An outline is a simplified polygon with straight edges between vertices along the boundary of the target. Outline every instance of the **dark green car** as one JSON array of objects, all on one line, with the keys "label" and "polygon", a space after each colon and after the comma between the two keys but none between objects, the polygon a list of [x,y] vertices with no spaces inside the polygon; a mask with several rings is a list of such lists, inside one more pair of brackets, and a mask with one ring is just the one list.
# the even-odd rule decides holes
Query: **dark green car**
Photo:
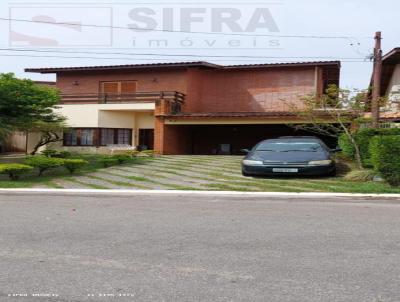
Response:
[{"label": "dark green car", "polygon": [[276,139],[271,139],[265,140],[257,144],[247,155],[242,162],[242,175],[247,176],[274,175],[314,175],[335,175],[336,171],[335,163],[332,154],[340,149],[329,149],[323,141],[315,137],[281,137]]}]

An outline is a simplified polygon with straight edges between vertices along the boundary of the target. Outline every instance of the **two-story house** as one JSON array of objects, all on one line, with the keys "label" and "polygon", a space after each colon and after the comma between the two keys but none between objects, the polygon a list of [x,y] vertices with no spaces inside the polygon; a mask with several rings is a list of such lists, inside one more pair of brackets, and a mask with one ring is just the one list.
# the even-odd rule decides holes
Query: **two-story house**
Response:
[{"label": "two-story house", "polygon": [[303,96],[311,94],[322,94],[329,84],[339,85],[340,62],[336,61],[312,62],[224,66],[203,62],[150,64],[106,66],[52,68],[29,68],[26,72],[55,73],[57,77],[56,85],[62,96],[59,112],[67,117],[71,130],[64,134],[63,148],[102,153],[108,144],[128,144],[155,150],[163,154],[236,154],[240,149],[250,147],[262,139],[284,135],[292,135],[295,131],[287,124],[304,122],[292,110],[293,106],[301,106]]}]

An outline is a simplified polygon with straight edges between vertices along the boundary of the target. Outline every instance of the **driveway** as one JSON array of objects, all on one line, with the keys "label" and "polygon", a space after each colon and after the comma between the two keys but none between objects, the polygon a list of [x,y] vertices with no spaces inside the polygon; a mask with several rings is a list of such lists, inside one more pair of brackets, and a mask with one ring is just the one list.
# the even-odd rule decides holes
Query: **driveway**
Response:
[{"label": "driveway", "polygon": [[[80,196],[59,194],[55,195],[0,195],[0,301],[60,301],[64,302],[95,301],[275,301],[400,301],[400,205],[397,200],[328,198],[322,200],[287,197],[261,198],[222,196],[173,195],[133,196],[111,195]],[[32,298],[32,294],[53,295],[58,297]]]},{"label": "driveway", "polygon": [[[34,186],[40,188],[93,189],[146,189],[187,190],[238,191],[283,192],[341,192],[364,193],[400,193],[400,188],[391,188],[388,184],[377,182],[364,182],[350,181],[342,176],[338,177],[300,178],[260,178],[242,177],[241,172],[241,156],[183,156],[163,156],[138,162],[115,166],[79,175],[58,177],[47,179],[42,182],[37,177],[31,178],[36,182]],[[349,171],[348,167],[342,164],[338,167],[340,171]],[[18,186],[18,182],[14,182],[12,187]]]}]

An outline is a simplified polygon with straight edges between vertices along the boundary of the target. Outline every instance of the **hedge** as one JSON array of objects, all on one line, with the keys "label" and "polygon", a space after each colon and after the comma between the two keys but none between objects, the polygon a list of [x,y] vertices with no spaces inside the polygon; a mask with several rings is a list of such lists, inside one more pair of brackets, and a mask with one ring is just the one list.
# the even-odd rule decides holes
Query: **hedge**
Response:
[{"label": "hedge", "polygon": [[28,173],[33,169],[31,166],[27,165],[14,163],[9,163],[11,164],[0,164],[0,174],[7,174],[11,180],[18,180],[21,175]]},{"label": "hedge", "polygon": [[347,157],[353,159],[355,159],[355,150],[353,145],[348,137],[344,132],[343,134],[341,134],[338,140],[338,143],[341,149],[343,154]]},{"label": "hedge", "polygon": [[[400,128],[384,128],[378,129],[368,128],[366,129],[362,129],[357,132],[354,137],[359,146],[361,155],[362,162],[365,167],[372,167],[370,150],[369,145],[373,137],[378,136],[400,136]],[[355,151],[353,146],[348,138],[346,134],[342,134],[339,138],[339,144],[342,150],[343,150],[343,154],[350,158],[355,159]]]},{"label": "hedge", "polygon": [[370,163],[371,162],[375,170],[380,173],[383,178],[392,186],[400,186],[400,135],[392,135],[390,136],[375,136],[371,141],[369,145],[369,152],[371,155]]}]

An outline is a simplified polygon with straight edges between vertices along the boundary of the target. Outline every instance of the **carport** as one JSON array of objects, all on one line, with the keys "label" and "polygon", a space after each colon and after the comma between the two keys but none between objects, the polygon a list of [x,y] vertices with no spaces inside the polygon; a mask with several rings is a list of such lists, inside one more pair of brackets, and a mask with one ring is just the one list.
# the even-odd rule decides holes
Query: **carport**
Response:
[{"label": "carport", "polygon": [[337,142],[329,137],[325,137],[301,130],[297,130],[288,124],[296,122],[294,120],[272,119],[211,119],[186,118],[186,116],[183,118],[165,119],[166,135],[164,143],[170,151],[165,153],[170,154],[191,154],[198,155],[227,154],[242,154],[241,149],[249,149],[262,140],[282,136],[318,136],[330,146],[335,147]]}]

